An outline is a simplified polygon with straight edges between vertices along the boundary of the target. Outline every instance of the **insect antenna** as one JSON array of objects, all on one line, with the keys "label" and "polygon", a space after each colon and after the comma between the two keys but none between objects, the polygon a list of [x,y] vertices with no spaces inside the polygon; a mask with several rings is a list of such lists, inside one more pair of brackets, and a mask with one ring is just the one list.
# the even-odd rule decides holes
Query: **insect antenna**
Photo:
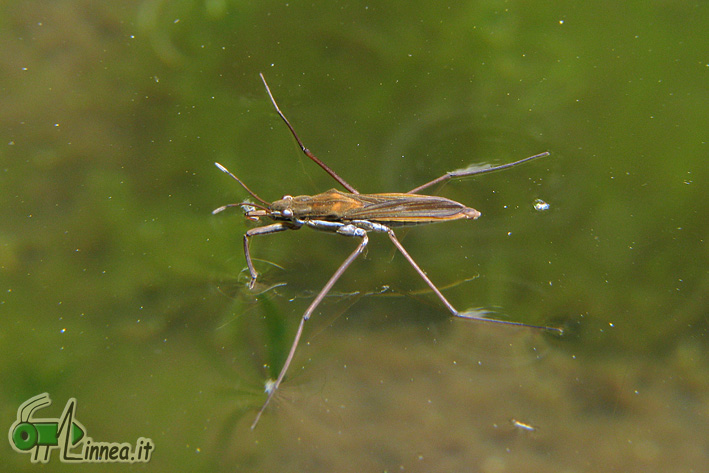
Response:
[{"label": "insect antenna", "polygon": [[[267,206],[271,203],[261,198],[247,187],[241,180],[229,171],[229,170],[219,163],[215,162],[216,167],[217,167],[223,172],[229,175],[235,180],[253,197]],[[230,206],[242,205],[240,204],[230,204],[225,207],[214,210],[213,214],[223,210]]]},{"label": "insect antenna", "polygon": [[228,208],[233,207],[239,207],[246,206],[255,207],[267,211],[269,210],[268,207],[250,202],[242,202],[238,203],[233,203],[224,205],[213,210],[212,213],[214,215],[223,211]]}]

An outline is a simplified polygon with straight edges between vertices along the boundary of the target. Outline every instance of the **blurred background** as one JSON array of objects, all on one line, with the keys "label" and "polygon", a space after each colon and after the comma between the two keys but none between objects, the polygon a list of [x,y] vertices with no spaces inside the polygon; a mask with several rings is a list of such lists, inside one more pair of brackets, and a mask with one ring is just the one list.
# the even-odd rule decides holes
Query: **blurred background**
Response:
[{"label": "blurred background", "polygon": [[[702,2],[563,2],[483,1],[453,2],[292,2],[213,0],[92,2],[90,0],[0,2],[0,329],[0,426],[9,430],[23,401],[46,391],[54,402],[34,417],[59,417],[69,397],[77,400],[76,416],[94,441],[137,443],[138,437],[151,437],[156,447],[150,463],[89,468],[164,471],[706,471],[709,467],[706,429],[709,411],[707,195],[709,106],[708,6]],[[241,236],[251,226],[238,208],[213,216],[213,208],[247,198],[243,189],[213,166],[220,161],[264,199],[323,192],[337,184],[302,154],[268,99],[257,73],[265,75],[279,104],[309,148],[361,192],[405,192],[448,171],[474,165],[502,164],[548,150],[551,156],[516,168],[427,189],[480,210],[482,218],[397,231],[405,247],[455,306],[506,320],[565,327],[564,337],[452,318],[385,236],[372,234],[367,255],[354,263],[309,321],[289,374],[254,432],[248,429],[264,399],[264,383],[278,374],[305,308],[357,242],[307,229],[256,238],[250,247],[261,277],[254,291],[248,291]],[[4,443],[0,459],[7,471],[35,471],[38,467]],[[55,452],[47,466],[52,471],[69,471]]]}]

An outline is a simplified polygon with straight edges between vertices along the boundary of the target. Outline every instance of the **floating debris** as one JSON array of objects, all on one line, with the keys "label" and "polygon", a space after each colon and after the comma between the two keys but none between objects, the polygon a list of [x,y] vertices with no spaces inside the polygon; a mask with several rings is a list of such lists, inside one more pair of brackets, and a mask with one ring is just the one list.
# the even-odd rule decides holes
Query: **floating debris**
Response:
[{"label": "floating debris", "polygon": [[535,210],[540,211],[545,211],[549,209],[550,205],[544,201],[540,199],[535,199],[534,204],[533,206]]}]

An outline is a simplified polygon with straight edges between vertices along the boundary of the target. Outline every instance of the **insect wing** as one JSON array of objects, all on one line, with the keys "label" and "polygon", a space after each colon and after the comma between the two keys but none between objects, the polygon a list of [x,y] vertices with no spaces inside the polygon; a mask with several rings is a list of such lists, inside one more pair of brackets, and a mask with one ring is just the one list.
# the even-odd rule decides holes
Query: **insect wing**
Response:
[{"label": "insect wing", "polygon": [[353,220],[367,220],[392,225],[411,225],[446,221],[464,218],[477,218],[480,213],[457,202],[442,197],[399,193],[386,193],[384,194],[361,194],[353,196],[364,204],[360,207],[352,208],[342,214],[342,219]]}]

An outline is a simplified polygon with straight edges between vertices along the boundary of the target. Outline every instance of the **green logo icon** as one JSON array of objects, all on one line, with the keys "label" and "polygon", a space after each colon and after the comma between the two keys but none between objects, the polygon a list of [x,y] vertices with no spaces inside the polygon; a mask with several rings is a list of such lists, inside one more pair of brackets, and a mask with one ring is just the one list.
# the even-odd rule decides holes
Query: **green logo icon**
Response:
[{"label": "green logo icon", "polygon": [[11,447],[18,453],[31,453],[31,461],[45,463],[49,461],[53,450],[58,450],[60,462],[124,462],[128,463],[149,461],[154,445],[151,439],[140,437],[135,447],[128,443],[104,442],[96,442],[86,435],[86,429],[75,417],[77,400],[73,398],[69,399],[60,418],[34,418],[35,412],[52,404],[47,392],[28,399],[18,408],[17,419],[10,428],[8,435]]}]

